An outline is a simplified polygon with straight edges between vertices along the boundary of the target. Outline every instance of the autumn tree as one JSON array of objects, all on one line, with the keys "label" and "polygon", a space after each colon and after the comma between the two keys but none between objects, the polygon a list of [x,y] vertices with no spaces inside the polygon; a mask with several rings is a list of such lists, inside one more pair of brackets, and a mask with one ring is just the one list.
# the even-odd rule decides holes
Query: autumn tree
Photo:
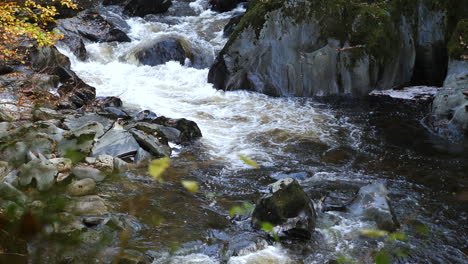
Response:
[{"label": "autumn tree", "polygon": [[61,6],[67,8],[76,9],[77,7],[73,0],[20,0],[16,1],[10,0],[0,0],[0,63],[5,63],[16,61],[25,62],[23,60],[29,48],[33,46],[49,46],[55,44],[57,40],[64,38],[60,32],[51,29],[51,25],[53,25],[56,17],[59,13],[57,6]]}]

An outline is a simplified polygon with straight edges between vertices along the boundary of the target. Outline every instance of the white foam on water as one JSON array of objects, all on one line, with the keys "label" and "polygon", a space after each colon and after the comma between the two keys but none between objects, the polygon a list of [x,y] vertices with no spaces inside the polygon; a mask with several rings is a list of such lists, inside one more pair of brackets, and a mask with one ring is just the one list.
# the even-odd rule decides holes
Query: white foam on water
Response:
[{"label": "white foam on water", "polygon": [[295,263],[288,256],[286,251],[279,247],[269,246],[262,250],[258,251],[242,256],[237,256],[229,258],[228,264],[249,264],[253,263],[258,264],[291,264]]}]

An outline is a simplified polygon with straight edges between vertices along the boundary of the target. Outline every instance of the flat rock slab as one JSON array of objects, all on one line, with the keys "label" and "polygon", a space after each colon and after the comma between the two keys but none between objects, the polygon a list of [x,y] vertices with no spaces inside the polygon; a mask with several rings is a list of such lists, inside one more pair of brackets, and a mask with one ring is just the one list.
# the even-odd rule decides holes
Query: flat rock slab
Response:
[{"label": "flat rock slab", "polygon": [[110,119],[100,115],[89,113],[86,114],[81,116],[78,116],[70,115],[65,118],[64,124],[68,129],[73,130],[83,126],[91,122],[96,122],[100,123],[103,127],[104,131],[105,131],[109,130],[112,126],[114,122],[114,121]]},{"label": "flat rock slab", "polygon": [[130,133],[122,129],[111,129],[100,138],[95,145],[92,150],[91,156],[96,157],[100,155],[109,155],[115,157],[121,157],[129,154],[130,153],[136,153],[140,147],[138,143]]}]

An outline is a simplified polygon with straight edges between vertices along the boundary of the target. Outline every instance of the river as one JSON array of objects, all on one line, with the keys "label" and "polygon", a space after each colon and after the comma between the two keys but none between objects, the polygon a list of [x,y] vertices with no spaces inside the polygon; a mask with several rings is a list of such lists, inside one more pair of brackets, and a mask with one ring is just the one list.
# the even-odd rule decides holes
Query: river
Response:
[{"label": "river", "polygon": [[[158,114],[176,118],[182,117],[195,121],[203,132],[203,139],[190,146],[173,146],[176,150],[165,183],[159,184],[149,179],[145,169],[127,174],[125,178],[100,185],[100,191],[116,212],[127,213],[139,203],[144,204],[136,214],[142,229],[131,237],[128,247],[154,257],[154,263],[321,263],[342,257],[353,259],[360,263],[372,263],[370,256],[374,250],[387,249],[398,263],[468,263],[467,216],[468,155],[464,152],[450,153],[445,144],[431,136],[419,122],[427,108],[427,104],[385,102],[377,100],[274,98],[260,94],[242,91],[230,92],[217,91],[207,82],[208,68],[227,40],[223,35],[223,27],[234,14],[246,11],[240,7],[230,12],[220,14],[209,10],[206,0],[175,1],[168,14],[143,18],[122,18],[117,7],[99,7],[104,17],[124,28],[132,41],[128,43],[90,43],[85,46],[91,58],[84,62],[77,60],[72,54],[62,49],[71,59],[73,70],[86,82],[96,88],[98,96],[118,96],[129,106],[152,110]],[[229,209],[244,202],[253,203],[266,189],[266,185],[287,174],[297,178],[315,203],[327,193],[332,201],[345,202],[362,186],[375,180],[387,184],[395,212],[402,226],[400,232],[406,235],[405,241],[389,241],[360,237],[360,229],[375,228],[373,223],[359,220],[343,212],[320,213],[314,239],[309,242],[271,245],[236,257],[226,256],[226,248],[232,240],[241,240],[252,232],[248,217],[230,218]],[[139,65],[133,55],[139,47],[151,41],[169,37],[180,39],[190,47],[196,59],[183,65],[173,61],[155,67]],[[200,191],[195,194],[187,193],[177,182],[183,178],[200,182]],[[256,161],[262,168],[254,170],[241,161],[238,153]]]}]

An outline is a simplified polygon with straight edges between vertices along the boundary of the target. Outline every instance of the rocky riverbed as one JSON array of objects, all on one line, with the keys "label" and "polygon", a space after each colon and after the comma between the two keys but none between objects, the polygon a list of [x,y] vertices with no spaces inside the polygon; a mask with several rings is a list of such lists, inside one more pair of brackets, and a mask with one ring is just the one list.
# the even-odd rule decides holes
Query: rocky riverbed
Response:
[{"label": "rocky riverbed", "polygon": [[[97,1],[82,0],[85,10],[63,12],[57,27],[66,37],[55,47],[33,48],[26,63],[0,66],[0,263],[83,263],[98,261],[105,263],[314,263],[374,263],[376,257],[391,258],[393,262],[428,263],[463,263],[467,262],[466,221],[467,166],[466,145],[466,59],[457,37],[464,36],[463,20],[457,24],[451,20],[459,14],[449,13],[447,21],[443,19],[447,6],[433,6],[430,0],[416,1],[415,10],[395,10],[393,5],[372,5],[353,3],[352,10],[367,18],[344,26],[352,32],[344,40],[326,36],[321,19],[292,19],[317,12],[310,6],[319,1],[311,0],[296,14],[289,13],[291,7],[280,1],[178,1],[113,0]],[[375,37],[388,32],[389,43],[375,42],[398,49],[380,55],[374,46],[354,45],[363,30]],[[216,91],[207,79],[217,88],[254,90],[272,95],[364,95],[376,88],[371,97],[275,98],[256,93],[239,91]],[[171,165],[158,181],[149,176],[148,165],[153,159],[170,157]],[[409,83],[442,87],[417,87],[385,91],[379,90]],[[347,61],[356,50],[367,50],[359,61]],[[379,25],[369,30],[362,25],[368,18]],[[350,22],[344,12],[335,21]],[[291,1],[293,7],[301,6],[302,1]],[[342,7],[343,2],[334,0],[335,8]],[[396,61],[391,58],[392,52],[399,52]],[[458,33],[449,38],[448,28]],[[380,12],[381,8],[390,8],[388,13]],[[192,184],[187,189],[180,181]],[[300,43],[292,40],[302,35]]]}]

